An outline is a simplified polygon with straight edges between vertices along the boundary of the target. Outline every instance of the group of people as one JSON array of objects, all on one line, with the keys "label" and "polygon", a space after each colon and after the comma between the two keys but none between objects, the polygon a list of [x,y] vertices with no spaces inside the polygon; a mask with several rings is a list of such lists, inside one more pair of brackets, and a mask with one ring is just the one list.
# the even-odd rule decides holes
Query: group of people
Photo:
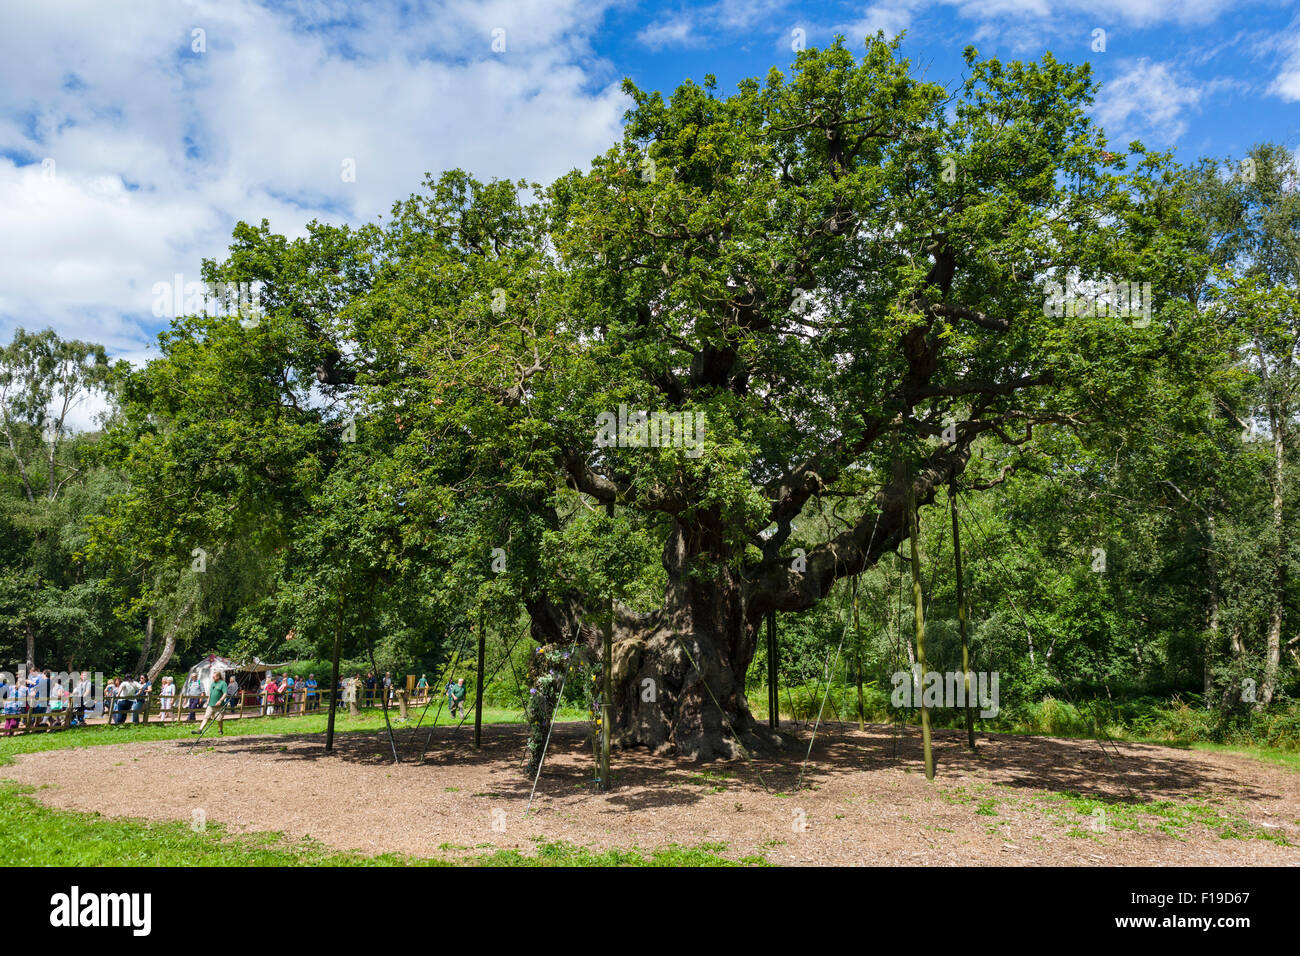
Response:
[{"label": "group of people", "polygon": [[10,737],[24,721],[50,729],[58,726],[66,720],[70,726],[84,725],[86,709],[93,708],[93,689],[88,672],[81,672],[75,682],[54,679],[51,670],[34,670],[11,680],[8,674],[0,674],[0,708],[3,712],[3,734]]},{"label": "group of people", "polygon": [[[183,709],[191,722],[202,708],[205,715],[203,724],[193,732],[198,733],[216,716],[219,721],[229,710],[245,708],[248,694],[264,716],[310,713],[320,710],[322,694],[314,673],[298,679],[285,672],[269,674],[253,691],[242,691],[234,674],[228,678],[218,670],[207,690],[196,672],[179,689],[171,676],[163,676],[157,685],[146,675],[113,678],[103,686],[103,713],[112,727],[147,721],[151,703],[156,696],[161,721],[178,720]],[[49,670],[33,670],[15,680],[0,673],[0,708],[3,712],[3,734],[11,737],[21,724],[54,729],[60,726],[81,726],[96,712],[95,691],[88,672],[82,672],[73,680],[55,677]],[[364,678],[358,673],[353,678],[339,681],[334,706],[341,708],[349,699],[370,708],[385,700],[393,705],[396,688],[390,671],[380,677],[372,670]],[[464,715],[466,690],[464,678],[448,682],[444,691],[452,716]],[[426,703],[431,689],[426,674],[421,674],[415,686],[415,700]]]},{"label": "group of people", "polygon": [[260,686],[262,711],[264,715],[314,712],[320,708],[320,695],[318,682],[314,674],[309,674],[306,679],[296,679],[285,671],[279,675],[269,674]]},{"label": "group of people", "polygon": [[[347,703],[353,701],[360,707],[371,707],[380,705],[385,699],[391,707],[395,701],[395,687],[391,672],[385,672],[381,679],[372,670],[363,677],[359,672],[350,678],[340,680],[336,698],[338,707],[342,708]],[[461,679],[449,681],[444,690],[451,713],[456,717],[464,713],[466,692],[465,681]],[[430,685],[426,674],[421,674],[415,685],[412,703],[426,703],[429,697]]]}]

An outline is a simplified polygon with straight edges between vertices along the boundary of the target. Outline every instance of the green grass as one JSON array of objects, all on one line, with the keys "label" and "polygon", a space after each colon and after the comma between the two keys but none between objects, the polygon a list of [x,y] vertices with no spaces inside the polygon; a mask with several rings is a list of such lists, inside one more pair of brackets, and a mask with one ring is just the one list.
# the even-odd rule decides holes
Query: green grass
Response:
[{"label": "green grass", "polygon": [[[450,859],[388,854],[371,856],[335,851],[312,839],[290,839],[279,833],[231,834],[220,824],[208,823],[198,832],[185,822],[151,822],[46,808],[30,796],[34,789],[0,781],[0,830],[11,836],[0,849],[0,865],[9,866],[258,866],[288,867],[307,866],[705,866],[770,865],[761,855],[733,861],[723,856],[726,844],[704,844],[693,847],[671,845],[646,853],[638,849],[595,851],[563,842],[538,842],[535,855],[509,849]],[[446,843],[440,850],[462,849]]]},{"label": "green grass", "polygon": [[1216,752],[1223,752],[1246,755],[1262,761],[1281,766],[1294,771],[1300,772],[1300,752],[1279,750],[1265,747],[1196,742],[1191,745],[1192,749]]},{"label": "green grass", "polygon": [[[1106,830],[1158,830],[1182,840],[1194,825],[1203,826],[1224,839],[1262,839],[1284,846],[1291,846],[1281,831],[1258,826],[1216,804],[1220,802],[1215,798],[1179,802],[1164,800],[1137,803],[1083,796],[1073,792],[1043,794],[1040,798],[1048,805],[1042,807],[1047,813],[1060,819],[1063,813],[1078,815],[1089,827],[1096,811],[1101,810]],[[1073,829],[1069,835],[1080,835]],[[1078,824],[1080,820],[1066,820]],[[1096,835],[1090,832],[1083,835]]]},{"label": "green grass", "polygon": [[1204,827],[1224,839],[1262,839],[1284,846],[1291,846],[1281,831],[1259,826],[1226,809],[1217,797],[1179,801],[1164,800],[1141,802],[1085,796],[1075,792],[1038,792],[1027,800],[998,784],[999,793],[989,796],[990,788],[984,784],[971,787],[940,788],[939,795],[948,804],[974,806],[975,815],[998,816],[997,809],[1021,811],[1038,810],[1068,829],[1067,836],[1097,840],[1101,834],[1091,828],[1099,810],[1106,830],[1145,832],[1157,830],[1184,841],[1193,827]]},{"label": "green grass", "polygon": [[[96,725],[50,733],[35,733],[11,737],[0,737],[0,767],[9,762],[13,755],[58,749],[172,739],[192,739],[191,731],[198,723],[174,723],[126,724],[118,726]],[[328,715],[322,714],[294,717],[280,717],[233,719],[225,722],[225,736],[260,735],[324,734]],[[336,733],[376,731],[385,727],[381,710],[367,710],[356,719],[340,714],[336,719]],[[485,724],[522,723],[522,714],[517,709],[485,707],[482,715]],[[419,713],[416,709],[414,717],[404,724],[390,714],[395,732],[400,735],[416,726]],[[586,710],[561,709],[559,720],[587,719]],[[460,719],[450,717],[444,708],[437,720],[437,726],[456,726]],[[434,723],[436,704],[429,710],[420,731]],[[203,738],[216,737],[216,728],[210,728]],[[472,715],[461,732],[472,731]]]}]

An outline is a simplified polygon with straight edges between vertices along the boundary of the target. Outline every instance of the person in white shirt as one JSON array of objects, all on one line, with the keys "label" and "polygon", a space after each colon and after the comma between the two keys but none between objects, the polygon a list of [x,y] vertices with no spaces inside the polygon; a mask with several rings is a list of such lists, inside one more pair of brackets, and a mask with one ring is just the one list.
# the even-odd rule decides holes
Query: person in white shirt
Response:
[{"label": "person in white shirt", "polygon": [[160,716],[163,722],[167,721],[171,710],[175,700],[175,686],[172,677],[164,676],[159,692]]},{"label": "person in white shirt", "polygon": [[112,723],[120,726],[124,724],[138,689],[130,677],[126,677],[118,686],[115,701],[115,712],[112,719]]},{"label": "person in white shirt", "polygon": [[78,681],[73,687],[71,700],[73,712],[72,717],[72,726],[79,726],[84,725],[86,719],[85,714],[86,708],[94,706],[92,685],[90,681],[88,672],[81,672]]}]

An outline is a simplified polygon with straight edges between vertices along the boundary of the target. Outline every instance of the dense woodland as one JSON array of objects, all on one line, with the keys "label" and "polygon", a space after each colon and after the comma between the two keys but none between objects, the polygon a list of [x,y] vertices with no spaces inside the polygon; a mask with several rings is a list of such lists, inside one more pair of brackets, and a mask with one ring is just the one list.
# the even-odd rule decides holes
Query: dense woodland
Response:
[{"label": "dense woodland", "polygon": [[[367,662],[402,673],[440,671],[480,620],[491,634],[492,694],[523,707],[529,654],[541,644],[599,654],[603,629],[613,626],[617,742],[705,756],[728,752],[734,736],[762,745],[767,619],[779,630],[782,707],[824,717],[848,719],[886,716],[890,675],[915,659],[912,575],[922,585],[929,666],[961,668],[953,509],[955,500],[973,669],[1000,672],[1004,725],[1059,700],[1097,724],[1183,719],[1188,733],[1300,740],[1300,590],[1297,586],[1300,200],[1294,156],[1277,144],[1183,166],[1138,144],[1112,144],[1085,112],[1094,91],[1086,65],[985,61],[969,50],[967,79],[950,89],[926,81],[885,41],[856,56],[843,46],[801,52],[792,68],[721,93],[710,78],[664,96],[634,88],[622,142],[550,185],[480,180],[458,169],[432,177],[378,221],[345,228],[311,222],[300,239],[241,222],[224,258],[203,263],[209,289],[252,284],[254,306],[190,295],[143,368],[109,361],[102,346],[21,330],[0,355],[3,464],[0,474],[0,642],[4,664],[172,674],[213,649],[241,659]],[[702,449],[597,444],[597,419],[620,408],[704,415]],[[1117,314],[1113,283],[1150,283],[1146,314]],[[71,431],[68,411],[92,398],[109,407],[97,430]],[[1053,308],[1050,284],[1081,290],[1080,299]],[[912,566],[908,516],[919,509],[918,560]]]}]

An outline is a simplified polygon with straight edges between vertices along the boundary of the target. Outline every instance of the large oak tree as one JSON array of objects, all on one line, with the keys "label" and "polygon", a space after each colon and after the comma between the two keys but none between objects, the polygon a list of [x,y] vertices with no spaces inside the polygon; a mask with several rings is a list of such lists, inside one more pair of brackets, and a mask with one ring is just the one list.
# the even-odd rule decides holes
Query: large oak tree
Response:
[{"label": "large oak tree", "polygon": [[[171,542],[253,535],[285,550],[285,564],[324,510],[384,501],[384,546],[370,578],[398,587],[392,569],[434,560],[454,569],[466,603],[507,595],[525,609],[538,642],[592,644],[613,620],[617,741],[709,757],[764,738],[746,705],[743,682],[766,614],[808,609],[907,539],[909,496],[923,504],[975,463],[997,475],[1039,428],[1117,426],[1141,414],[1160,367],[1199,347],[1183,326],[1190,309],[1163,290],[1186,287],[1192,262],[1183,180],[1160,155],[1112,151],[1085,113],[1093,91],[1087,66],[968,60],[968,78],[953,91],[918,79],[895,45],[875,39],[858,58],[844,44],[800,53],[792,69],[720,95],[712,81],[685,84],[667,98],[626,85],[633,103],[620,144],[544,189],[447,173],[396,206],[389,222],[353,231],[316,226],[295,242],[243,225],[226,262],[208,264],[210,280],[264,282],[265,317],[254,328],[233,318],[185,319],[163,342],[165,356],[145,373],[136,425],[148,439],[141,463],[165,472],[172,487],[140,492],[138,515],[164,502]],[[620,409],[704,416],[702,449],[598,444],[598,422]],[[1050,306],[1046,282],[1092,288],[1113,305],[1107,282],[1151,283],[1150,315]],[[839,503],[821,538],[792,540],[799,516],[826,499]],[[361,548],[348,547],[349,574],[367,577]],[[345,461],[348,493],[323,495]],[[148,425],[150,402],[166,411]]]}]

